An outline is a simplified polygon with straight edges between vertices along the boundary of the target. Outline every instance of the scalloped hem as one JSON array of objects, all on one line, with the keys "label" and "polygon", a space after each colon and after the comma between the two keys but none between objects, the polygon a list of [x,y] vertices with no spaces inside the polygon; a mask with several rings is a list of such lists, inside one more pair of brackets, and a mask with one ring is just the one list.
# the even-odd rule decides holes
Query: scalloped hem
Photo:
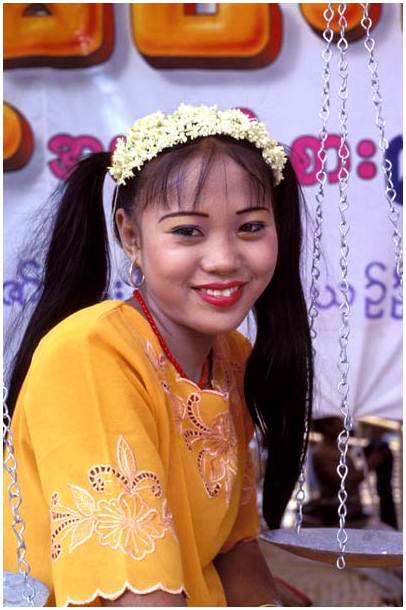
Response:
[{"label": "scalloped hem", "polygon": [[160,590],[172,594],[184,593],[186,597],[190,597],[183,585],[176,589],[170,589],[159,583],[154,586],[147,589],[138,589],[127,582],[126,582],[120,590],[110,593],[105,592],[100,589],[98,589],[88,598],[81,600],[75,599],[69,596],[61,607],[67,607],[71,604],[76,605],[85,605],[91,603],[98,597],[102,597],[110,600],[114,600],[121,596],[127,589],[136,594],[148,594]]}]

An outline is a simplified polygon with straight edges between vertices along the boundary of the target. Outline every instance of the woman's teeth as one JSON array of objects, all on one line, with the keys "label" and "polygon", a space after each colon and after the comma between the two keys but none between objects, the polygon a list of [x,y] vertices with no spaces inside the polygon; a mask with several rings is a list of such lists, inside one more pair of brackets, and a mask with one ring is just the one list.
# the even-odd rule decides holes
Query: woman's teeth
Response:
[{"label": "woman's teeth", "polygon": [[229,297],[233,294],[238,290],[239,290],[239,286],[235,287],[221,290],[215,289],[199,289],[203,292],[211,296],[220,296]]}]

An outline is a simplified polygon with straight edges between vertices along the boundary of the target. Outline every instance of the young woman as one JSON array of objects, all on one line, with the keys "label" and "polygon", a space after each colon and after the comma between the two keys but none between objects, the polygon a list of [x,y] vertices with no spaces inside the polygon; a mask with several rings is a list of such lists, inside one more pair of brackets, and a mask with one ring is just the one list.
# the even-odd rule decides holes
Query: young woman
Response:
[{"label": "young woman", "polygon": [[[46,258],[42,294],[29,324],[14,365],[8,404],[14,409],[13,424],[28,559],[33,575],[50,587],[50,605],[188,606],[243,606],[280,605],[274,582],[259,548],[255,474],[248,447],[256,424],[260,428],[268,455],[264,483],[264,516],[269,526],[277,528],[296,481],[307,444],[306,429],[311,414],[312,358],[306,307],[300,280],[301,218],[299,191],[294,172],[281,146],[267,134],[264,125],[237,111],[181,105],[172,115],[156,113],[136,122],[113,154],[97,153],[80,162],[65,184]],[[109,282],[109,251],[102,199],[103,182],[109,168],[117,184],[112,208],[115,233],[129,260],[129,276],[135,292],[129,301],[105,300]],[[9,508],[5,507],[5,569],[15,570],[15,548]],[[251,309],[255,313],[257,333],[254,347],[236,330]]]}]

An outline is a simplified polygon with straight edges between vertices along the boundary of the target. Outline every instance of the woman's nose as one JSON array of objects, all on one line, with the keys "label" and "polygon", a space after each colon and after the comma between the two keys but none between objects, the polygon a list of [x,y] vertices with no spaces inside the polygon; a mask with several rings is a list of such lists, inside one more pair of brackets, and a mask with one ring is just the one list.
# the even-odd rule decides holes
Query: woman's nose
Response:
[{"label": "woman's nose", "polygon": [[230,275],[238,270],[240,266],[240,258],[237,246],[232,239],[226,238],[214,240],[207,244],[207,248],[202,261],[202,266],[206,273],[224,275]]}]

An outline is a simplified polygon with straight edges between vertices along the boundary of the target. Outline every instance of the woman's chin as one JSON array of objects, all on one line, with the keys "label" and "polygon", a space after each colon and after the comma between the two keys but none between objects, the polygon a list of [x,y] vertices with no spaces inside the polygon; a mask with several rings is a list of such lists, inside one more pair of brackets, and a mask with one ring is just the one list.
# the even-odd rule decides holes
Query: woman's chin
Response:
[{"label": "woman's chin", "polygon": [[244,313],[240,313],[237,315],[232,315],[224,316],[220,321],[217,315],[215,315],[210,319],[205,320],[201,319],[194,325],[194,329],[199,333],[214,336],[226,333],[237,329],[245,319],[249,312]]}]

